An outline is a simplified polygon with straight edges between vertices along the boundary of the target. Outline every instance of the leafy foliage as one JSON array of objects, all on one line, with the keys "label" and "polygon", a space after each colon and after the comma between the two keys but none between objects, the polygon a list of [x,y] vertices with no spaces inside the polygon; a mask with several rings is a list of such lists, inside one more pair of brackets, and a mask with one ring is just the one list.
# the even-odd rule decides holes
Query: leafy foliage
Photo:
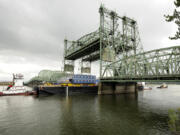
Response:
[{"label": "leafy foliage", "polygon": [[174,133],[180,133],[180,107],[177,111],[173,110],[169,110],[168,115],[169,115],[169,119],[168,123],[170,130]]},{"label": "leafy foliage", "polygon": [[176,7],[173,13],[173,15],[165,15],[166,21],[168,22],[172,22],[173,20],[178,27],[178,29],[176,33],[173,37],[170,37],[170,39],[175,40],[180,39],[180,11],[178,11],[178,10],[180,6],[180,0],[175,0],[174,4]]}]

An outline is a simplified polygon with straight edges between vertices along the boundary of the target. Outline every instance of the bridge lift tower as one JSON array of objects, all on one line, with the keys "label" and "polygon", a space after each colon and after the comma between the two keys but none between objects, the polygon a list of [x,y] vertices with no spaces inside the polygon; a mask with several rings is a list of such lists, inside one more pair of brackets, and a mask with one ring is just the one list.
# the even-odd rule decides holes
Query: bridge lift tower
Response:
[{"label": "bridge lift tower", "polygon": [[[114,11],[109,10],[102,5],[101,5],[99,9],[100,19],[100,24],[99,28],[95,31],[86,35],[83,36],[79,39],[75,41],[70,41],[66,39],[64,41],[64,71],[74,73],[74,61],[78,59],[81,59],[81,73],[91,73],[91,62],[93,62],[99,60],[100,62],[100,78],[103,77],[104,72],[108,65],[118,60],[123,57],[127,57],[132,55],[136,55],[138,53],[143,52],[142,46],[140,44],[140,40],[136,21],[130,18],[125,16],[121,17]],[[106,72],[106,75],[111,74],[118,74],[114,71],[109,71],[111,72]],[[136,72],[136,68],[134,68],[134,72]]]}]

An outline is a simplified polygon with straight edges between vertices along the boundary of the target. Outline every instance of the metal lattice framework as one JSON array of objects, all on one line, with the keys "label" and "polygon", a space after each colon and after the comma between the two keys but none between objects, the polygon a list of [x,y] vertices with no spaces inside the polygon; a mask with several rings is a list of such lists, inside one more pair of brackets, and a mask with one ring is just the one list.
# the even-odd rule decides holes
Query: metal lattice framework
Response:
[{"label": "metal lattice framework", "polygon": [[[107,9],[102,6],[101,6],[99,10],[100,14],[100,77],[102,78],[104,77],[103,73],[107,66],[113,62],[123,59],[125,59],[130,56],[135,56],[136,54],[143,53],[143,49],[141,44],[138,30],[137,23],[136,21],[130,18],[126,17],[121,17],[115,12]],[[136,67],[134,67],[134,70],[136,74]]]},{"label": "metal lattice framework", "polygon": [[[134,56],[130,56],[126,58],[124,58],[111,64],[107,66],[103,73],[103,77],[102,80],[107,81],[111,80],[112,81],[118,81],[116,80],[123,81],[149,81],[147,80],[154,81],[179,81],[180,79],[180,46],[174,46],[176,47],[172,47],[154,50],[138,54]],[[136,67],[136,71],[135,73],[135,69]]]}]

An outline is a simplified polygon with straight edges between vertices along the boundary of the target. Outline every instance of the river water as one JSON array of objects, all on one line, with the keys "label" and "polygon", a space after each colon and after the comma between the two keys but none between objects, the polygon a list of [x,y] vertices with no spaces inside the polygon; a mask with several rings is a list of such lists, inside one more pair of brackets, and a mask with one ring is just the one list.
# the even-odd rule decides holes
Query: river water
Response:
[{"label": "river water", "polygon": [[62,96],[42,96],[38,97],[32,96],[10,96],[0,97],[0,135],[170,135],[171,133],[168,128],[168,109],[176,109],[180,107],[180,86],[176,85],[169,85],[169,89],[156,89],[156,86],[153,86],[153,90],[141,91],[138,94],[138,96],[132,95],[115,95],[117,96],[109,95],[100,96],[96,95],[72,95],[68,97]]}]

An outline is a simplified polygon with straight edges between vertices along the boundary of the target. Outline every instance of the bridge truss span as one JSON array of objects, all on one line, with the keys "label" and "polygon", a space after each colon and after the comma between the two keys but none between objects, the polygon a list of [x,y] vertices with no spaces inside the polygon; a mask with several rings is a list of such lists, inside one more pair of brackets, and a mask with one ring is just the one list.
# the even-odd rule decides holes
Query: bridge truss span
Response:
[{"label": "bridge truss span", "polygon": [[[93,52],[100,47],[98,46],[99,42],[99,30],[97,30],[82,37],[76,41],[68,41],[66,48],[66,52],[65,57],[66,59],[73,60],[78,59],[84,56],[85,55],[91,54]],[[84,53],[85,52],[87,53]]]},{"label": "bridge truss span", "polygon": [[180,46],[173,46],[175,47],[171,47],[154,50],[130,56],[126,58],[126,57],[122,59],[112,63],[107,66],[106,67],[103,73],[103,77],[100,79],[108,81],[112,80],[117,81],[149,81],[180,81]]}]

